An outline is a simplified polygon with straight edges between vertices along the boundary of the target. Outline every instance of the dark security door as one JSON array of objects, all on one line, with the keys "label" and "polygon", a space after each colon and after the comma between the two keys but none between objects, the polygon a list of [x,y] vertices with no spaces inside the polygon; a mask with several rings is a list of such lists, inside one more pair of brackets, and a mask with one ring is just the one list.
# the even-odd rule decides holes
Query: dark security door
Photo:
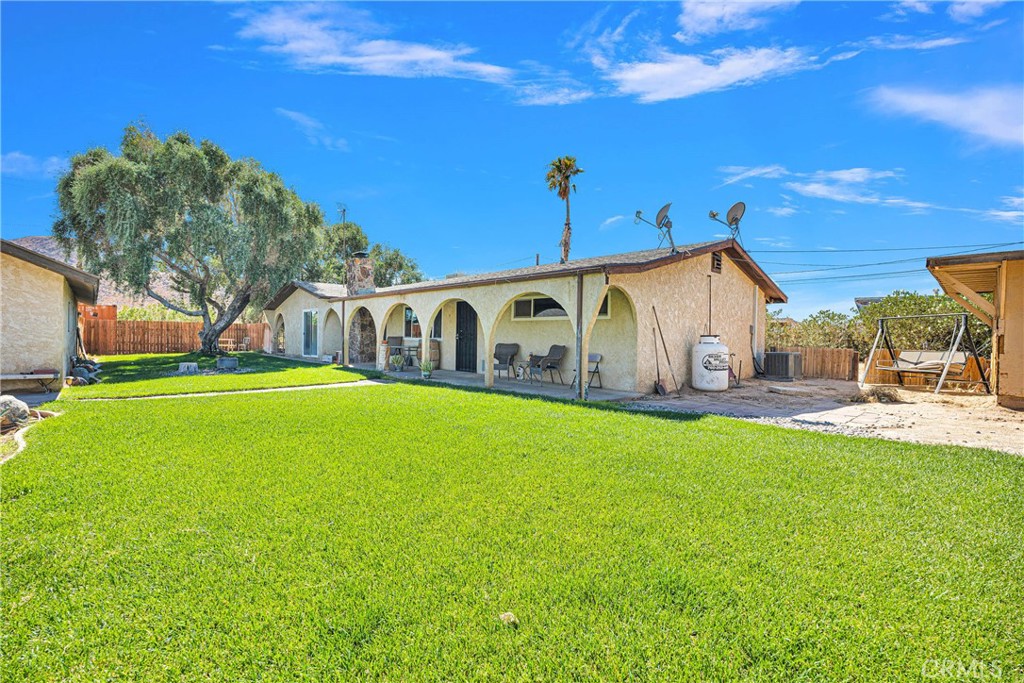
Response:
[{"label": "dark security door", "polygon": [[476,372],[477,354],[477,315],[474,309],[468,303],[458,300],[456,314],[456,337],[455,362],[457,371]]}]

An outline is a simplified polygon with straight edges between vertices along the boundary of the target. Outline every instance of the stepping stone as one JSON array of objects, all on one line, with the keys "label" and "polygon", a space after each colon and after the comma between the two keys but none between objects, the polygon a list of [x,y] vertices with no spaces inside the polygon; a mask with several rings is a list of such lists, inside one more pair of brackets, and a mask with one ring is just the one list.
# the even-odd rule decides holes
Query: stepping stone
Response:
[{"label": "stepping stone", "polygon": [[199,372],[198,363],[194,362],[184,362],[179,363],[179,367],[178,374],[198,374]]},{"label": "stepping stone", "polygon": [[772,385],[767,388],[768,392],[784,395],[804,397],[805,396],[811,396],[814,394],[809,390],[795,387]]}]

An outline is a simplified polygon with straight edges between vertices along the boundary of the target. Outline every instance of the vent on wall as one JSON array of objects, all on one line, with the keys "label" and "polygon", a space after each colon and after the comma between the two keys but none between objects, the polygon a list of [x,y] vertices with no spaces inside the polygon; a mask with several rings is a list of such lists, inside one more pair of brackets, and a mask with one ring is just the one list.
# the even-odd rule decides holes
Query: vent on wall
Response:
[{"label": "vent on wall", "polygon": [[722,252],[713,252],[712,255],[712,260],[711,271],[714,273],[722,273]]}]

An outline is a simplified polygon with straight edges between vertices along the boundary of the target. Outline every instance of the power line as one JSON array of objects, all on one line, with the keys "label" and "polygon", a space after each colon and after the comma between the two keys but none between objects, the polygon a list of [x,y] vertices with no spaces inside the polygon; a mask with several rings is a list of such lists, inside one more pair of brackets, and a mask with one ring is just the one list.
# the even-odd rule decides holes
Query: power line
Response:
[{"label": "power line", "polygon": [[835,281],[857,281],[882,279],[897,275],[916,274],[923,275],[927,272],[920,269],[910,269],[912,270],[892,271],[879,273],[861,274],[838,276],[832,276],[817,278],[808,278],[782,281],[780,285],[802,284]]},{"label": "power line", "polygon": [[955,245],[914,247],[881,248],[867,249],[822,249],[800,250],[777,249],[759,250],[748,250],[748,253],[855,253],[899,251],[921,251],[945,249],[962,249],[995,247],[1022,243],[1018,242],[981,244]]},{"label": "power line", "polygon": [[[785,271],[778,271],[769,274],[773,276],[793,274],[823,272],[828,271],[870,267],[874,266],[887,265],[919,261],[927,257],[922,256],[910,258],[863,264],[853,264],[837,265],[829,264],[809,270]],[[973,249],[946,254],[941,256],[950,256],[967,254],[995,247],[1010,246],[1016,244],[1021,244],[1021,242],[1009,242],[1005,243],[989,245]],[[799,264],[787,264],[790,265],[801,265]]]}]

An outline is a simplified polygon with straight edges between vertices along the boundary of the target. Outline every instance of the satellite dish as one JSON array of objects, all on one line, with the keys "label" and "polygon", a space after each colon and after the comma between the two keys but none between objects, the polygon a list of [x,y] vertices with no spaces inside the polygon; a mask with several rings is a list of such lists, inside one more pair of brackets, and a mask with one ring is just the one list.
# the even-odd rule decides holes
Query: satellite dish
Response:
[{"label": "satellite dish", "polygon": [[734,204],[727,212],[727,224],[731,227],[735,227],[739,225],[739,223],[743,216],[745,211],[745,205],[742,201]]},{"label": "satellite dish", "polygon": [[668,213],[671,206],[671,202],[663,206],[656,215],[656,219],[655,223],[658,228],[662,228],[665,227],[665,223],[668,219]]}]

